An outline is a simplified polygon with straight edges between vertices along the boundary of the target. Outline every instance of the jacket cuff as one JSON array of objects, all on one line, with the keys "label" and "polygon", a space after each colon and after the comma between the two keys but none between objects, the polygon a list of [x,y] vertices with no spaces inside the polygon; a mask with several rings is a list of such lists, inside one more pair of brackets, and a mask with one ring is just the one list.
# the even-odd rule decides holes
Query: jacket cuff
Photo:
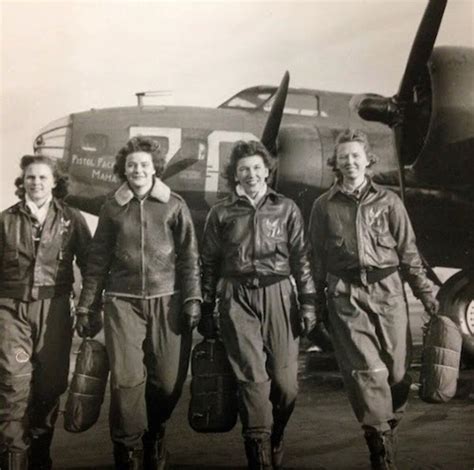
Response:
[{"label": "jacket cuff", "polygon": [[197,302],[202,303],[203,301],[202,297],[198,296],[194,296],[192,297],[188,297],[183,300],[183,305],[188,302],[193,301],[199,301]]},{"label": "jacket cuff", "polygon": [[315,306],[316,304],[316,297],[315,293],[302,293],[304,294],[300,294],[298,298],[300,305],[308,305]]},{"label": "jacket cuff", "polygon": [[203,303],[214,304],[215,304],[216,300],[216,296],[215,292],[213,293],[205,292],[203,295]]},{"label": "jacket cuff", "polygon": [[88,308],[79,306],[80,307],[77,307],[75,312],[77,316],[78,315],[91,315],[96,313],[96,311]]}]

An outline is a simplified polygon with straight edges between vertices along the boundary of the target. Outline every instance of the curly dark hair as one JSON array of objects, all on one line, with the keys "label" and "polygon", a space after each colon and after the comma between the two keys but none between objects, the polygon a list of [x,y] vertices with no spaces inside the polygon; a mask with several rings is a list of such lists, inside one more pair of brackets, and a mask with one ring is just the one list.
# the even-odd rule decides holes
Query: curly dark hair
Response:
[{"label": "curly dark hair", "polygon": [[123,181],[126,181],[125,168],[126,160],[127,156],[135,152],[145,152],[151,155],[156,175],[159,179],[162,176],[165,168],[165,159],[162,155],[160,145],[156,140],[147,137],[137,136],[130,139],[119,151],[115,158],[115,164],[113,170],[116,175]]},{"label": "curly dark hair", "polygon": [[338,177],[341,177],[341,173],[337,168],[337,150],[339,145],[344,143],[353,142],[357,142],[361,143],[367,156],[369,163],[367,168],[369,168],[378,162],[378,157],[372,152],[368,137],[366,133],[360,130],[356,129],[345,129],[338,134],[335,140],[335,144],[333,154],[328,158],[327,163],[329,167],[331,167]]},{"label": "curly dark hair", "polygon": [[68,193],[68,177],[62,171],[60,167],[61,166],[61,162],[47,156],[41,155],[24,155],[20,160],[21,175],[16,178],[14,183],[17,188],[15,192],[19,199],[24,200],[26,192],[24,185],[24,180],[26,169],[33,164],[47,164],[51,169],[56,186],[52,189],[52,196],[58,199],[63,199]]},{"label": "curly dark hair", "polygon": [[262,157],[265,165],[269,171],[269,175],[267,179],[268,184],[272,181],[273,174],[275,167],[275,160],[261,142],[252,140],[250,141],[245,141],[241,140],[236,142],[232,148],[229,163],[225,168],[223,176],[226,178],[229,188],[233,191],[237,187],[236,178],[236,174],[237,164],[240,159],[251,156],[258,155]]}]

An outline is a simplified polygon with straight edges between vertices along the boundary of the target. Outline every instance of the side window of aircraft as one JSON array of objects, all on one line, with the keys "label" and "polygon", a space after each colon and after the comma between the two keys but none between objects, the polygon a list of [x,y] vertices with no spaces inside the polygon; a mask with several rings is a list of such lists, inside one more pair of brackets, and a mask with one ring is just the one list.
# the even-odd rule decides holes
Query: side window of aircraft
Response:
[{"label": "side window of aircraft", "polygon": [[182,142],[181,149],[181,158],[186,159],[191,159],[204,162],[207,158],[208,144],[207,140],[201,138],[193,137],[185,137]]},{"label": "side window of aircraft", "polygon": [[108,146],[108,136],[103,134],[94,133],[90,133],[84,135],[81,140],[81,149],[87,152],[96,153],[105,153]]},{"label": "side window of aircraft", "polygon": [[[289,93],[287,96],[284,111],[285,113],[289,114],[313,117],[314,116],[327,117],[328,113],[321,109],[321,101],[319,96],[315,94],[303,93]],[[273,104],[274,97],[264,105],[264,110],[269,112]]]},{"label": "side window of aircraft", "polygon": [[168,160],[174,155],[168,155],[170,148],[170,143],[168,138],[163,136],[149,135],[144,135],[144,137],[152,138],[154,140],[158,142],[160,146],[161,154],[166,156],[166,161],[170,161]]},{"label": "side window of aircraft", "polygon": [[258,92],[253,88],[252,88],[241,91],[238,94],[221,105],[220,107],[238,108],[251,109],[256,109],[268,100],[272,94],[272,92],[263,92],[265,91]]},{"label": "side window of aircraft", "polygon": [[171,160],[181,147],[182,135],[182,130],[179,128],[157,127],[151,127],[131,126],[129,130],[129,137],[140,136],[151,138],[159,142],[162,154],[164,155],[167,163]]}]

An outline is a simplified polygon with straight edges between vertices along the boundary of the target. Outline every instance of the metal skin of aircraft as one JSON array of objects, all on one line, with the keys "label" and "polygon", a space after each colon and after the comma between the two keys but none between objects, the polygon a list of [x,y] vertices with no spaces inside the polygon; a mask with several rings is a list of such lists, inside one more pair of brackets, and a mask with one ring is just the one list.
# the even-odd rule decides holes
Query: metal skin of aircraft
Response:
[{"label": "metal skin of aircraft", "polygon": [[233,142],[240,139],[261,139],[279,161],[273,187],[297,201],[307,221],[314,199],[333,183],[334,175],[326,162],[333,152],[335,135],[346,127],[363,129],[367,134],[379,161],[373,171],[373,180],[401,194],[412,220],[420,250],[429,266],[459,268],[458,272],[441,286],[438,296],[441,302],[441,313],[453,318],[461,328],[465,358],[474,359],[474,49],[458,47],[433,47],[447,0],[429,0],[412,47],[398,93],[391,99],[372,94],[354,96],[350,94],[288,87],[289,77],[287,72],[280,86],[257,86],[242,90],[217,108],[153,106],[143,104],[143,94],[138,94],[138,106],[91,110],[72,114],[51,123],[41,130],[34,142],[34,152],[58,158],[70,179],[68,203],[96,216],[105,195],[119,184],[112,172],[116,153],[130,137],[137,135],[150,136],[159,141],[167,162],[167,169],[163,178],[172,189],[184,197],[192,212],[198,233],[202,233],[204,220],[211,205],[228,192],[223,174]]}]

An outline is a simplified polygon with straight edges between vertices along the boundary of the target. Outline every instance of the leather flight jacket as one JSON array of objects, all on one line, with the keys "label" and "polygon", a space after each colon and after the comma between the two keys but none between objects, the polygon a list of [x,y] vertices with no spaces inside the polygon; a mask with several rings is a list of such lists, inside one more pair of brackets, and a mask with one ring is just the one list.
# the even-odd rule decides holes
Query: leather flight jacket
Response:
[{"label": "leather flight jacket", "polygon": [[153,186],[149,194],[144,199],[138,199],[126,183],[122,184],[116,192],[106,200],[100,212],[98,226],[91,245],[90,255],[79,303],[79,311],[95,310],[94,306],[100,304],[101,293],[105,288],[105,295],[146,299],[173,294],[180,291],[183,303],[189,300],[201,300],[199,257],[197,241],[190,212],[183,198],[174,192],[156,177]]},{"label": "leather flight jacket", "polygon": [[35,242],[34,225],[38,224],[23,200],[0,214],[0,297],[11,298],[27,301],[44,299],[71,293],[74,280],[73,265],[74,258],[83,275],[84,273],[91,236],[87,223],[81,213],[60,200],[53,198],[40,233],[40,238]]},{"label": "leather flight jacket", "polygon": [[335,183],[330,189],[316,200],[313,206],[310,219],[309,236],[312,247],[312,259],[313,275],[318,286],[324,284],[328,272],[347,280],[366,285],[372,282],[376,282],[399,269],[404,279],[408,282],[416,297],[420,298],[433,293],[433,284],[428,280],[417,248],[415,235],[405,208],[401,200],[395,193],[380,186],[368,179],[367,184],[360,197],[356,198],[345,193],[339,183]]},{"label": "leather flight jacket", "polygon": [[203,274],[203,296],[205,301],[211,303],[215,302],[217,282],[221,278],[229,278],[234,281],[240,280],[243,284],[259,288],[290,276],[294,277],[302,304],[314,302],[315,287],[312,278],[308,254],[308,247],[304,231],[304,223],[300,210],[292,200],[268,188],[267,192],[259,202],[255,208],[245,196],[238,196],[235,192],[216,204],[210,211],[207,217],[204,233],[201,259]]}]

